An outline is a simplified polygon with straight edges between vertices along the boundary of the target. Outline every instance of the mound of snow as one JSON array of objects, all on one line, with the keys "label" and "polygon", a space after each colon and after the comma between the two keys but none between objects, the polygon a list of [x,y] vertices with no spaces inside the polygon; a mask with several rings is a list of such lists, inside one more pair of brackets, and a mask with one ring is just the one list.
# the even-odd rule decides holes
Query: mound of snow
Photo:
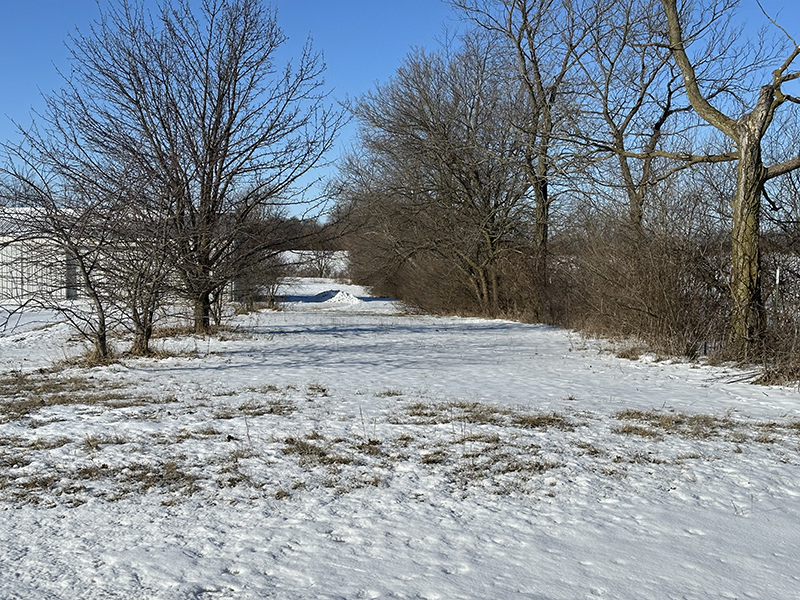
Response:
[{"label": "mound of snow", "polygon": [[343,304],[356,304],[362,302],[358,298],[349,293],[339,290],[328,290],[315,295],[315,300],[319,302]]}]

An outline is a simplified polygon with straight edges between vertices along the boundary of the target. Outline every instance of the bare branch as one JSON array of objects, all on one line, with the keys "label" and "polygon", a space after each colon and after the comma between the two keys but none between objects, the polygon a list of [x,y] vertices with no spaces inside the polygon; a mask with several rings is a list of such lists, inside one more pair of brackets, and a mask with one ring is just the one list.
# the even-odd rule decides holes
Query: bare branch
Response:
[{"label": "bare branch", "polygon": [[765,169],[764,176],[764,181],[783,175],[800,168],[800,157],[796,157]]},{"label": "bare branch", "polygon": [[670,50],[682,73],[685,87],[690,101],[695,110],[707,121],[725,133],[734,140],[739,138],[735,125],[735,121],[711,105],[700,90],[696,73],[693,65],[686,54],[684,38],[676,3],[676,0],[661,0],[667,19],[670,44]]},{"label": "bare branch", "polygon": [[755,0],[760,9],[763,15],[776,27],[783,32],[786,36],[792,43],[795,47],[799,46],[795,40],[788,32],[784,27],[777,23],[775,19],[769,15],[759,0]]}]

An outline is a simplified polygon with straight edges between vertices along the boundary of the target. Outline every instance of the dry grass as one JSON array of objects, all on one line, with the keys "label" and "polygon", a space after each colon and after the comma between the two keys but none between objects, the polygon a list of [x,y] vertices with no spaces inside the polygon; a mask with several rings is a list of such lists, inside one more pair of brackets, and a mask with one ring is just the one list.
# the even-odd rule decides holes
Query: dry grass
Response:
[{"label": "dry grass", "polygon": [[570,430],[574,429],[574,425],[562,415],[557,413],[535,413],[533,414],[525,414],[517,415],[512,418],[512,424],[518,427],[530,429],[541,429],[554,428],[564,430]]},{"label": "dry grass", "polygon": [[203,338],[207,336],[219,336],[224,335],[228,336],[235,335],[242,333],[238,328],[225,325],[211,325],[208,332],[204,334],[196,332],[193,325],[187,324],[181,324],[177,325],[169,325],[154,327],[151,339],[156,339],[186,337],[198,337]]},{"label": "dry grass", "polygon": [[306,468],[311,468],[322,465],[345,465],[354,462],[353,458],[344,454],[333,451],[334,442],[326,442],[323,438],[321,443],[313,443],[321,438],[313,433],[305,439],[292,437],[288,437],[284,440],[285,444],[283,450],[284,454],[297,456],[299,460],[300,465]]},{"label": "dry grass", "polygon": [[663,439],[662,435],[657,430],[644,426],[631,423],[626,423],[623,425],[618,427],[614,427],[611,429],[612,433],[628,435],[636,435],[641,437],[657,439],[658,440]]},{"label": "dry grass", "polygon": [[[775,444],[785,439],[790,441],[800,434],[800,427],[797,420],[782,422],[753,422],[737,421],[726,415],[720,416],[701,414],[689,414],[667,411],[629,409],[616,414],[617,419],[626,423],[612,428],[612,433],[638,436],[662,441],[667,435],[677,435],[688,440],[720,440],[739,445],[747,443],[752,440],[762,444]],[[737,446],[734,451],[741,452],[741,448]]]},{"label": "dry grass", "polygon": [[119,435],[89,435],[84,438],[82,445],[86,451],[98,451],[102,446],[109,445],[123,445],[129,443],[129,440]]},{"label": "dry grass", "polygon": [[421,464],[430,465],[435,465],[442,464],[446,462],[448,458],[447,452],[443,449],[436,449],[435,451],[423,454],[420,459]]},{"label": "dry grass", "polygon": [[616,418],[625,421],[636,421],[646,424],[647,427],[632,425],[625,426],[618,428],[617,433],[630,433],[652,438],[662,434],[674,434],[691,439],[707,439],[721,436],[725,433],[737,428],[737,423],[727,416],[717,416],[701,414],[689,414],[654,410],[646,411],[630,409],[617,413]]},{"label": "dry grass", "polygon": [[647,348],[643,346],[628,346],[618,350],[615,355],[620,358],[635,361],[640,359],[642,355],[648,352]]},{"label": "dry grass", "polygon": [[241,417],[259,417],[265,415],[275,415],[285,417],[290,417],[296,409],[294,403],[286,399],[272,399],[264,401],[253,399],[238,405],[232,405],[217,407],[213,414],[213,418],[219,420],[226,420],[235,419]]},{"label": "dry grass", "polygon": [[198,490],[195,477],[183,470],[177,462],[172,460],[162,462],[133,464],[126,467],[121,471],[119,479],[122,484],[128,486],[129,490],[139,493],[145,493],[152,490],[175,492],[179,492],[183,495],[191,495]]},{"label": "dry grass", "polygon": [[313,383],[308,385],[307,390],[307,395],[310,397],[329,397],[329,389],[325,386],[321,384],[317,383]]},{"label": "dry grass", "polygon": [[429,425],[459,423],[471,425],[486,425],[504,427],[515,427],[525,429],[542,429],[555,428],[563,430],[572,430],[576,425],[563,415],[555,412],[547,413],[534,412],[478,402],[461,402],[431,403],[415,402],[407,405],[404,409],[405,415],[395,415],[391,421],[397,424]]},{"label": "dry grass", "polygon": [[[688,460],[718,460],[721,453],[772,451],[759,445],[780,443],[786,452],[799,451],[800,421],[736,422],[730,417],[652,410],[625,410],[609,420],[577,412],[540,412],[488,403],[457,401],[421,401],[404,404],[395,411],[383,413],[367,431],[357,412],[328,421],[318,418],[321,411],[330,416],[328,404],[305,402],[307,389],[296,389],[291,397],[285,390],[258,388],[279,397],[252,396],[255,390],[243,391],[246,401],[237,405],[234,395],[224,407],[195,403],[182,414],[180,407],[170,407],[171,416],[159,426],[141,419],[146,410],[122,416],[142,425],[141,436],[125,428],[125,435],[81,426],[81,434],[71,436],[60,425],[36,431],[8,422],[14,433],[0,438],[0,502],[52,506],[60,503],[74,506],[93,498],[113,501],[143,494],[156,494],[171,505],[200,492],[210,499],[286,498],[314,489],[337,494],[386,484],[410,471],[458,494],[528,494],[551,497],[575,476],[576,463],[591,477],[612,477],[619,482],[632,472],[649,473],[656,464],[670,469]],[[64,398],[86,399],[87,380],[76,378],[44,382],[31,379],[17,386],[4,382],[16,395],[5,403],[28,401],[42,392],[50,407]],[[311,430],[302,431],[303,419],[282,420],[303,411],[315,415]],[[230,433],[214,419],[244,419]],[[668,436],[682,436],[681,447],[662,443]],[[621,440],[617,435],[645,438],[646,442]],[[593,423],[609,424],[607,429],[586,428]],[[157,424],[165,417],[159,411],[152,416]]]},{"label": "dry grass", "polygon": [[124,384],[98,380],[88,377],[60,377],[52,375],[13,375],[0,380],[0,419],[5,420],[19,420],[48,407],[71,405],[100,405],[118,408],[137,406],[153,402],[150,397],[139,395],[134,395],[124,390]]},{"label": "dry grass", "polygon": [[243,404],[238,407],[239,412],[246,416],[255,417],[265,415],[276,415],[286,417],[290,416],[296,411],[296,406],[291,401],[283,399],[276,399],[265,402],[259,402],[254,400]]}]

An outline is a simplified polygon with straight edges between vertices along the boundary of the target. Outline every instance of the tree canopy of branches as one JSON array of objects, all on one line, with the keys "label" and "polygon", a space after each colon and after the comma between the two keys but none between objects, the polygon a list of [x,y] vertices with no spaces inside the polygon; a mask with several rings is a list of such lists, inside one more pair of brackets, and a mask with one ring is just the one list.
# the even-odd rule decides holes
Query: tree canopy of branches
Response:
[{"label": "tree canopy of branches", "polygon": [[[469,232],[487,231],[487,239],[502,240],[505,256],[528,257],[526,269],[538,297],[526,297],[528,319],[552,320],[554,307],[580,295],[580,309],[611,315],[642,315],[618,330],[627,335],[651,335],[657,330],[670,331],[669,347],[694,353],[709,340],[732,358],[752,361],[763,347],[768,324],[761,282],[761,214],[768,209],[771,221],[794,236],[793,186],[770,183],[800,167],[796,145],[783,131],[795,130],[798,101],[786,87],[800,78],[794,66],[800,49],[780,26],[772,29],[790,42],[774,44],[764,32],[747,40],[735,26],[737,0],[450,0],[468,25],[463,40],[480,40],[481,53],[469,55],[466,44],[434,53],[413,52],[391,82],[364,97],[354,111],[362,123],[361,160],[351,159],[344,171],[345,194],[380,249],[385,274],[402,271],[400,265],[441,278],[446,252],[452,272],[467,273],[475,290],[494,288],[490,274],[482,285],[480,272],[491,273],[492,260],[477,261]],[[474,189],[514,192],[498,204],[512,207],[506,237],[474,225]],[[477,307],[490,315],[509,301],[476,291]],[[451,75],[458,61],[476,80],[473,91]],[[480,91],[481,105],[469,103],[485,80],[502,94],[489,105],[490,90]],[[769,248],[787,247],[771,232]],[[480,173],[470,180],[459,173]],[[473,131],[461,123],[478,123]],[[772,269],[782,259],[772,256]]]},{"label": "tree canopy of branches", "polygon": [[577,114],[576,93],[579,89],[579,59],[589,49],[590,33],[595,26],[589,17],[596,0],[453,0],[452,4],[471,22],[501,39],[513,66],[513,78],[525,100],[528,110],[517,113],[515,126],[519,133],[524,152],[517,166],[526,176],[535,211],[533,238],[535,260],[532,269],[539,296],[535,311],[543,319],[546,313],[548,278],[548,242],[552,227],[552,212],[555,184],[576,168],[572,134]]}]

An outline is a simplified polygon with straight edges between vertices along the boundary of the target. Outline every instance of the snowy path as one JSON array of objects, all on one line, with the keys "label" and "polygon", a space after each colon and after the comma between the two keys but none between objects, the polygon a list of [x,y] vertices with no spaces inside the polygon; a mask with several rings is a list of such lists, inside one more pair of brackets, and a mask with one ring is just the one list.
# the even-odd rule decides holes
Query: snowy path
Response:
[{"label": "snowy path", "polygon": [[366,298],[358,287],[306,281],[292,289],[283,311],[237,316],[235,330],[214,339],[181,338],[162,342],[173,358],[127,361],[99,369],[70,369],[44,378],[36,369],[62,357],[65,329],[28,329],[0,339],[0,598],[532,598],[542,600],[585,598],[796,598],[800,583],[800,395],[795,390],[747,385],[725,369],[619,359],[562,330],[500,321],[403,315],[391,302]]}]

